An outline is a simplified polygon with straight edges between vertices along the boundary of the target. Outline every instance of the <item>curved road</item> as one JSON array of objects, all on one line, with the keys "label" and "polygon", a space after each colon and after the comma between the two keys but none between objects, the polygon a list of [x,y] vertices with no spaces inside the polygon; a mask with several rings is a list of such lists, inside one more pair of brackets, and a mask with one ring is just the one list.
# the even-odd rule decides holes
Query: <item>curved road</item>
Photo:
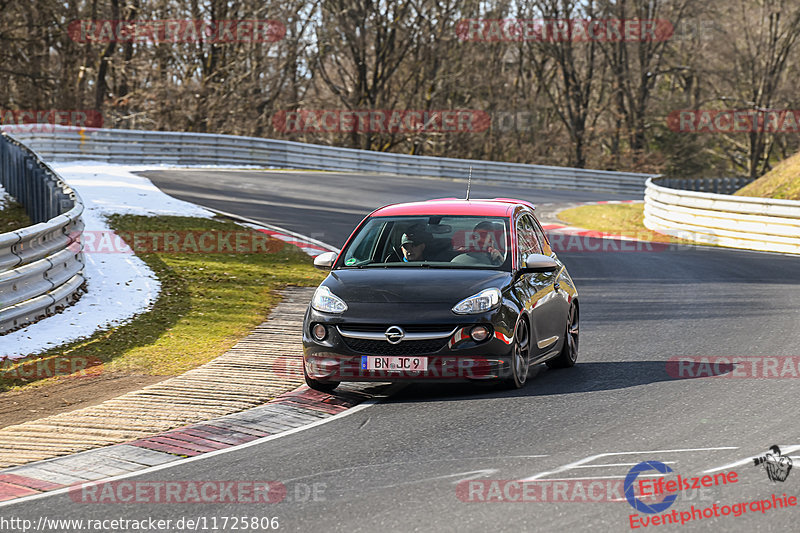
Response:
[{"label": "curved road", "polygon": [[[648,460],[661,461],[686,478],[711,470],[736,471],[738,478],[729,485],[688,490],[665,512],[683,512],[780,496],[800,496],[800,472],[793,471],[785,482],[770,482],[763,468],[753,466],[751,458],[777,443],[790,455],[800,456],[800,423],[796,412],[800,386],[797,364],[800,354],[800,258],[711,248],[693,248],[669,251],[561,253],[578,285],[582,306],[582,333],[578,366],[567,370],[548,370],[542,365],[521,391],[462,385],[410,385],[382,402],[316,427],[260,444],[132,478],[138,480],[277,480],[286,484],[290,494],[282,504],[91,505],[74,503],[67,494],[5,508],[3,514],[34,519],[43,514],[71,518],[168,518],[242,516],[279,516],[282,531],[630,531],[632,510],[618,485],[633,465]],[[339,246],[355,223],[370,209],[387,202],[441,196],[461,196],[462,183],[418,179],[294,172],[163,171],[147,175],[165,191],[180,198],[305,232]],[[739,370],[722,364],[723,376],[683,379],[668,371],[667,360],[679,356],[748,356],[777,361],[776,356],[794,356],[794,374],[781,364],[767,378],[738,377]],[[652,526],[647,529],[691,531],[790,531],[797,523],[798,507],[698,519],[681,526]],[[536,485],[532,502],[463,501],[490,494],[473,481],[529,479],[556,480]],[[571,202],[614,198],[604,193],[519,190],[477,185],[472,196],[518,196],[538,202]],[[509,496],[520,496],[509,484]]]},{"label": "curved road", "polygon": [[[224,171],[198,170],[153,171],[142,173],[166,193],[191,202],[283,227],[309,236],[335,246],[340,247],[360,220],[374,209],[386,204],[446,197],[464,198],[467,184],[466,180],[450,180],[387,175],[286,170],[276,171]],[[641,195],[587,191],[547,190],[502,184],[490,185],[472,182],[471,198],[513,197],[529,200],[537,204],[627,199],[641,200]]]}]

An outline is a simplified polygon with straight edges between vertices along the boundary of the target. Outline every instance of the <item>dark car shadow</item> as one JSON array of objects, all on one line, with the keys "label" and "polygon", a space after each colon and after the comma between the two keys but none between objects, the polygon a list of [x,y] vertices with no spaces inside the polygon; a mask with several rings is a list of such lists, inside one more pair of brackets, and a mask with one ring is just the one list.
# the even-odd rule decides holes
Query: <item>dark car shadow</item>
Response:
[{"label": "dark car shadow", "polygon": [[[520,389],[507,389],[498,384],[482,383],[414,383],[409,385],[390,397],[387,402],[453,401],[467,399],[495,397],[530,397],[595,392],[623,389],[660,382],[697,378],[681,377],[676,368],[676,363],[663,360],[652,361],[583,362],[570,369],[549,369],[543,364],[537,365],[531,369],[526,385]],[[735,364],[721,364],[716,367],[713,375],[722,375],[734,370]]]}]

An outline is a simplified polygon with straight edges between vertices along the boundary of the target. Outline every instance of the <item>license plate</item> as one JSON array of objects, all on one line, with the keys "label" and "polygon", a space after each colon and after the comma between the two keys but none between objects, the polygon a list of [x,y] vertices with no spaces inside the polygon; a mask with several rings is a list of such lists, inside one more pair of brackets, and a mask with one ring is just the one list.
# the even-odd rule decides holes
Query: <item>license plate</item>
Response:
[{"label": "license plate", "polygon": [[361,366],[362,370],[372,370],[393,371],[400,372],[407,371],[411,372],[426,371],[428,366],[428,357],[401,357],[393,356],[389,357],[367,356],[362,356]]}]

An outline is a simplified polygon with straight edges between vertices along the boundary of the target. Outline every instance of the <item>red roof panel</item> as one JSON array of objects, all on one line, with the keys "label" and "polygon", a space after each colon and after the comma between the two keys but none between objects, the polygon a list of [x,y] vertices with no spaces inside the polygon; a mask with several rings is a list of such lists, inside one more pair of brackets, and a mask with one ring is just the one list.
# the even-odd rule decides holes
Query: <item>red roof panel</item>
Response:
[{"label": "red roof panel", "polygon": [[523,200],[501,199],[486,199],[464,200],[448,198],[417,202],[404,203],[389,205],[378,209],[370,216],[400,216],[411,215],[415,216],[426,215],[463,215],[486,216],[508,216],[515,205],[524,205],[533,208],[532,204]]}]

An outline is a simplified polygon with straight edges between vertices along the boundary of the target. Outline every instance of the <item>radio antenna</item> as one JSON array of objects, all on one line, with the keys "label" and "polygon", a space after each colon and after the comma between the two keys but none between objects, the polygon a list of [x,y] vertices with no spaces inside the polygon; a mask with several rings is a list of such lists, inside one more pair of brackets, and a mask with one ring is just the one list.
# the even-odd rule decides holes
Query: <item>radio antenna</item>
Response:
[{"label": "radio antenna", "polygon": [[470,164],[469,169],[468,182],[465,201],[470,199],[471,174],[472,176],[472,167]]}]

